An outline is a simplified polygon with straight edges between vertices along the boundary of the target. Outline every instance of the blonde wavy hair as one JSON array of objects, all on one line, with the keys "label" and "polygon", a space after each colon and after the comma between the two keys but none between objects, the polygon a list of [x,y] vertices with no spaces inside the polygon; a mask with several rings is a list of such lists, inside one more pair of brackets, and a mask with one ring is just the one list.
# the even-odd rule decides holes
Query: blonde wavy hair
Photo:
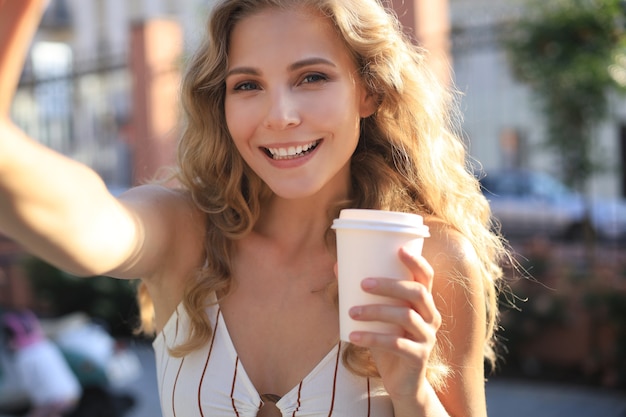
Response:
[{"label": "blonde wavy hair", "polygon": [[[302,8],[316,12],[330,19],[353,58],[365,86],[378,100],[378,108],[374,115],[362,120],[360,140],[351,162],[352,194],[349,201],[339,203],[329,215],[329,224],[341,207],[371,208],[419,213],[439,219],[469,239],[479,257],[487,308],[487,319],[485,357],[491,362],[495,361],[494,334],[498,316],[497,300],[498,282],[502,276],[500,262],[506,250],[500,237],[492,232],[490,210],[468,163],[465,146],[459,135],[455,94],[428,70],[425,52],[404,35],[396,16],[387,5],[377,0],[221,0],[214,6],[209,22],[207,39],[191,60],[183,81],[182,102],[186,117],[186,126],[178,147],[178,178],[207,217],[205,266],[187,286],[183,303],[191,319],[190,334],[186,342],[174,348],[172,354],[181,357],[205,344],[213,332],[205,311],[212,293],[226,294],[230,287],[232,243],[250,232],[259,217],[262,204],[272,193],[263,182],[244,162],[234,145],[227,128],[224,111],[225,79],[228,63],[229,38],[234,26],[242,19],[267,8],[287,9]],[[376,369],[366,351],[350,345],[343,360],[353,372],[362,375],[376,375]],[[429,380],[436,388],[444,383],[447,366],[437,348],[429,366]]]}]

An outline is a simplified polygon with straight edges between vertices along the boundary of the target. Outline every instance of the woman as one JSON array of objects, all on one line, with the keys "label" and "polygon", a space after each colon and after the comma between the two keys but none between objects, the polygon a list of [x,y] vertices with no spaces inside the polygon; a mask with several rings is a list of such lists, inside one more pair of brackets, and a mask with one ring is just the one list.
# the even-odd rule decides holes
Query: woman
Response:
[{"label": "woman", "polygon": [[[466,164],[464,147],[453,131],[452,97],[427,70],[424,53],[404,38],[397,19],[376,0],[222,0],[212,9],[207,40],[190,63],[182,90],[187,123],[179,146],[176,190],[154,185],[137,187],[115,200],[93,171],[37,145],[11,124],[6,111],[17,77],[15,54],[22,53],[36,22],[38,1],[30,0],[26,9],[5,0],[1,16],[22,16],[3,40],[0,139],[0,229],[39,256],[74,274],[141,278],[143,305],[153,316],[159,387],[164,416],[298,415],[371,416],[486,416],[483,359],[493,360],[493,332],[497,314],[496,291],[501,274],[498,262],[505,253],[501,240],[490,232],[489,208]],[[421,256],[405,248],[398,253],[415,278],[407,283],[374,276],[361,283],[366,291],[403,300],[403,307],[359,306],[350,311],[354,319],[391,322],[405,329],[400,336],[353,331],[350,343],[339,343],[332,219],[345,207],[371,208],[419,213],[431,230]]]}]

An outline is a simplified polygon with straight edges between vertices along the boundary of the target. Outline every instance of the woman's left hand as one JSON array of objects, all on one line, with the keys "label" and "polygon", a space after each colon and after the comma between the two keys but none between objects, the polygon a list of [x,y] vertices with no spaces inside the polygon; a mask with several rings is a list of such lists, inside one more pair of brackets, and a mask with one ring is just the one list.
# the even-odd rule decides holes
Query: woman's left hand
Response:
[{"label": "woman's left hand", "polygon": [[358,306],[351,309],[350,314],[355,320],[378,321],[396,324],[402,329],[402,334],[390,335],[360,331],[350,333],[351,342],[360,346],[370,348],[386,389],[393,401],[418,401],[426,396],[430,387],[426,380],[427,365],[436,341],[436,337],[442,321],[441,315],[436,307],[431,293],[434,274],[433,268],[421,255],[409,252],[408,248],[402,248],[399,253],[401,260],[412,271],[413,281],[384,278],[368,278],[363,280],[362,287],[368,293],[394,298],[403,301],[403,306],[368,305]]}]

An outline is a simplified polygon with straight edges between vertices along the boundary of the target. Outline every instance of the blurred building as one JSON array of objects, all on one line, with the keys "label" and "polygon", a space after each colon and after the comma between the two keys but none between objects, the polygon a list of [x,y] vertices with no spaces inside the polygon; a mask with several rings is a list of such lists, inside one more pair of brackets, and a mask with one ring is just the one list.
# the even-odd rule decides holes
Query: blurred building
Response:
[{"label": "blurred building", "polygon": [[[171,142],[174,142],[176,123],[171,115],[184,51],[197,39],[194,30],[201,28],[197,22],[201,1],[119,0],[53,0],[47,9],[33,44],[12,110],[14,120],[31,135],[50,147],[94,168],[112,188],[117,190],[148,180],[155,171],[151,158],[161,165],[168,165],[172,161],[158,152],[161,147],[149,146],[143,136],[151,135],[150,141],[164,146],[173,155]],[[157,90],[152,88],[158,83],[168,86]],[[159,131],[149,131],[156,124]]]},{"label": "blurred building", "polygon": [[[450,19],[452,31],[452,55],[456,87],[463,93],[462,110],[464,118],[464,128],[469,140],[471,154],[482,163],[486,171],[502,168],[518,167],[541,170],[559,176],[560,172],[554,172],[555,155],[545,151],[541,145],[545,136],[543,119],[533,102],[532,94],[528,87],[515,80],[506,59],[505,52],[499,43],[499,37],[505,23],[513,21],[523,13],[525,0],[450,0]],[[626,101],[622,98],[612,97],[611,116],[600,128],[595,141],[595,148],[601,150],[607,171],[595,175],[591,180],[590,191],[593,196],[626,197]]]}]

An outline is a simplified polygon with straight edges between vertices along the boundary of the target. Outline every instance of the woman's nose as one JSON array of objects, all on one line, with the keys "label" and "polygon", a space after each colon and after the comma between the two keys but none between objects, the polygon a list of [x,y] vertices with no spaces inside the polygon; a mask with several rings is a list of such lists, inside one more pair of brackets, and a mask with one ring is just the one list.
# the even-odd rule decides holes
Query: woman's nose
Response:
[{"label": "woman's nose", "polygon": [[269,129],[274,129],[281,130],[296,126],[300,123],[300,117],[296,99],[293,96],[291,92],[286,89],[282,89],[273,92],[268,95],[267,111],[264,123],[265,127]]}]

